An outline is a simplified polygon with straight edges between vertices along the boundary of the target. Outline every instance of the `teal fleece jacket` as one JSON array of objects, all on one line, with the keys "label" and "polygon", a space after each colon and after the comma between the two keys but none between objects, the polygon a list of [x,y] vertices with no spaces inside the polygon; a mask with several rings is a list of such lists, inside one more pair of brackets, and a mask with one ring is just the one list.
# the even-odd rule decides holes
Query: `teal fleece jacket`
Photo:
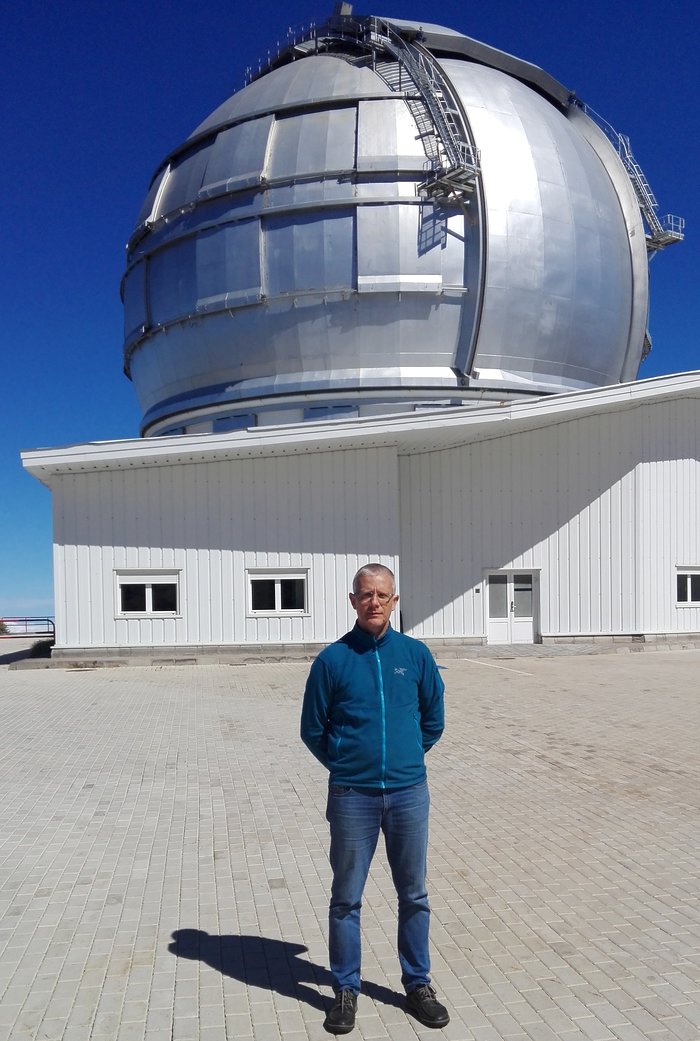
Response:
[{"label": "teal fleece jacket", "polygon": [[423,643],[389,628],[378,640],[356,625],[349,633],[322,651],[312,665],[305,689],[301,721],[301,738],[313,754],[329,770],[331,783],[363,788],[392,789],[410,786],[425,780],[424,754],[439,740],[444,728],[444,685],[431,653]]}]

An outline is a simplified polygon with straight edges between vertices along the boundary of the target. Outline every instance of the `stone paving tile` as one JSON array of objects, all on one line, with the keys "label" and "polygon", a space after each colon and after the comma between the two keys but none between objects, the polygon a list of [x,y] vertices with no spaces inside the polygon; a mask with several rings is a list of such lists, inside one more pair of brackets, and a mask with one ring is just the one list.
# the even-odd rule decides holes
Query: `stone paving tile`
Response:
[{"label": "stone paving tile", "polygon": [[[0,672],[0,1041],[318,1041],[331,988],[326,958],[326,911],[329,881],[324,773],[297,739],[300,696],[308,664],[285,664]],[[435,980],[453,1016],[439,1036],[453,1041],[700,1041],[700,765],[696,751],[700,714],[696,677],[700,651],[668,649],[666,654],[568,654],[559,646],[554,651],[445,657],[448,730],[429,758],[432,799],[430,866]],[[384,853],[379,850],[367,888],[363,914],[365,983],[354,1037],[398,1041],[437,1036],[403,1013],[395,953],[395,899]]]}]

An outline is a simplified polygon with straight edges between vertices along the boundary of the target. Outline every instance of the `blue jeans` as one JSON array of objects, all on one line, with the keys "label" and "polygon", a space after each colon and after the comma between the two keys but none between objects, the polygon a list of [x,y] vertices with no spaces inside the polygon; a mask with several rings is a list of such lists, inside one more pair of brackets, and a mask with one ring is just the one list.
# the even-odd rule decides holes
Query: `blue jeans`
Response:
[{"label": "blue jeans", "polygon": [[428,785],[425,781],[415,786],[391,792],[369,791],[330,784],[326,816],[330,826],[330,859],[333,876],[329,914],[329,961],[336,991],[347,988],[359,994],[361,954],[360,915],[363,891],[381,830],[384,834],[387,856],[398,897],[398,952],[402,973],[402,983],[407,992],[430,981],[429,972],[430,966],[428,944],[430,911],[426,887],[429,798]]}]

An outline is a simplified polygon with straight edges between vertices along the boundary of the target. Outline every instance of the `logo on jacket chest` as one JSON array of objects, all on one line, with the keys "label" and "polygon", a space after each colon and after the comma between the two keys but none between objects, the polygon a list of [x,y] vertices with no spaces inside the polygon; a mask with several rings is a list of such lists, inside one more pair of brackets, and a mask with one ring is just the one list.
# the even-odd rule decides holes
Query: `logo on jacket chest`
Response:
[{"label": "logo on jacket chest", "polygon": [[397,675],[401,676],[405,676],[407,669],[406,667],[395,667],[394,670],[394,674]]}]

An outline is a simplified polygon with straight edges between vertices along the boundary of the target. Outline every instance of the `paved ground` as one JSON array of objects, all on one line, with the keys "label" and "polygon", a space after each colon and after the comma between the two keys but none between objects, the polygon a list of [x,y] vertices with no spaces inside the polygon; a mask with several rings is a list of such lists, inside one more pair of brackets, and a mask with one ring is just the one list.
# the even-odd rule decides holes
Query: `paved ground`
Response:
[{"label": "paved ground", "polygon": [[[175,1041],[318,1041],[329,988],[325,943],[328,882],[323,770],[306,754],[297,737],[300,694],[307,665],[293,664],[23,671],[0,670],[0,1039]],[[429,757],[433,800],[430,868],[435,980],[453,1015],[443,1034],[420,1028],[400,1007],[392,888],[383,855],[375,861],[364,908],[365,984],[354,1038],[408,1040],[417,1036],[463,1041],[692,1041],[700,1039],[700,800],[698,650],[654,654],[446,659],[449,730]]]}]

